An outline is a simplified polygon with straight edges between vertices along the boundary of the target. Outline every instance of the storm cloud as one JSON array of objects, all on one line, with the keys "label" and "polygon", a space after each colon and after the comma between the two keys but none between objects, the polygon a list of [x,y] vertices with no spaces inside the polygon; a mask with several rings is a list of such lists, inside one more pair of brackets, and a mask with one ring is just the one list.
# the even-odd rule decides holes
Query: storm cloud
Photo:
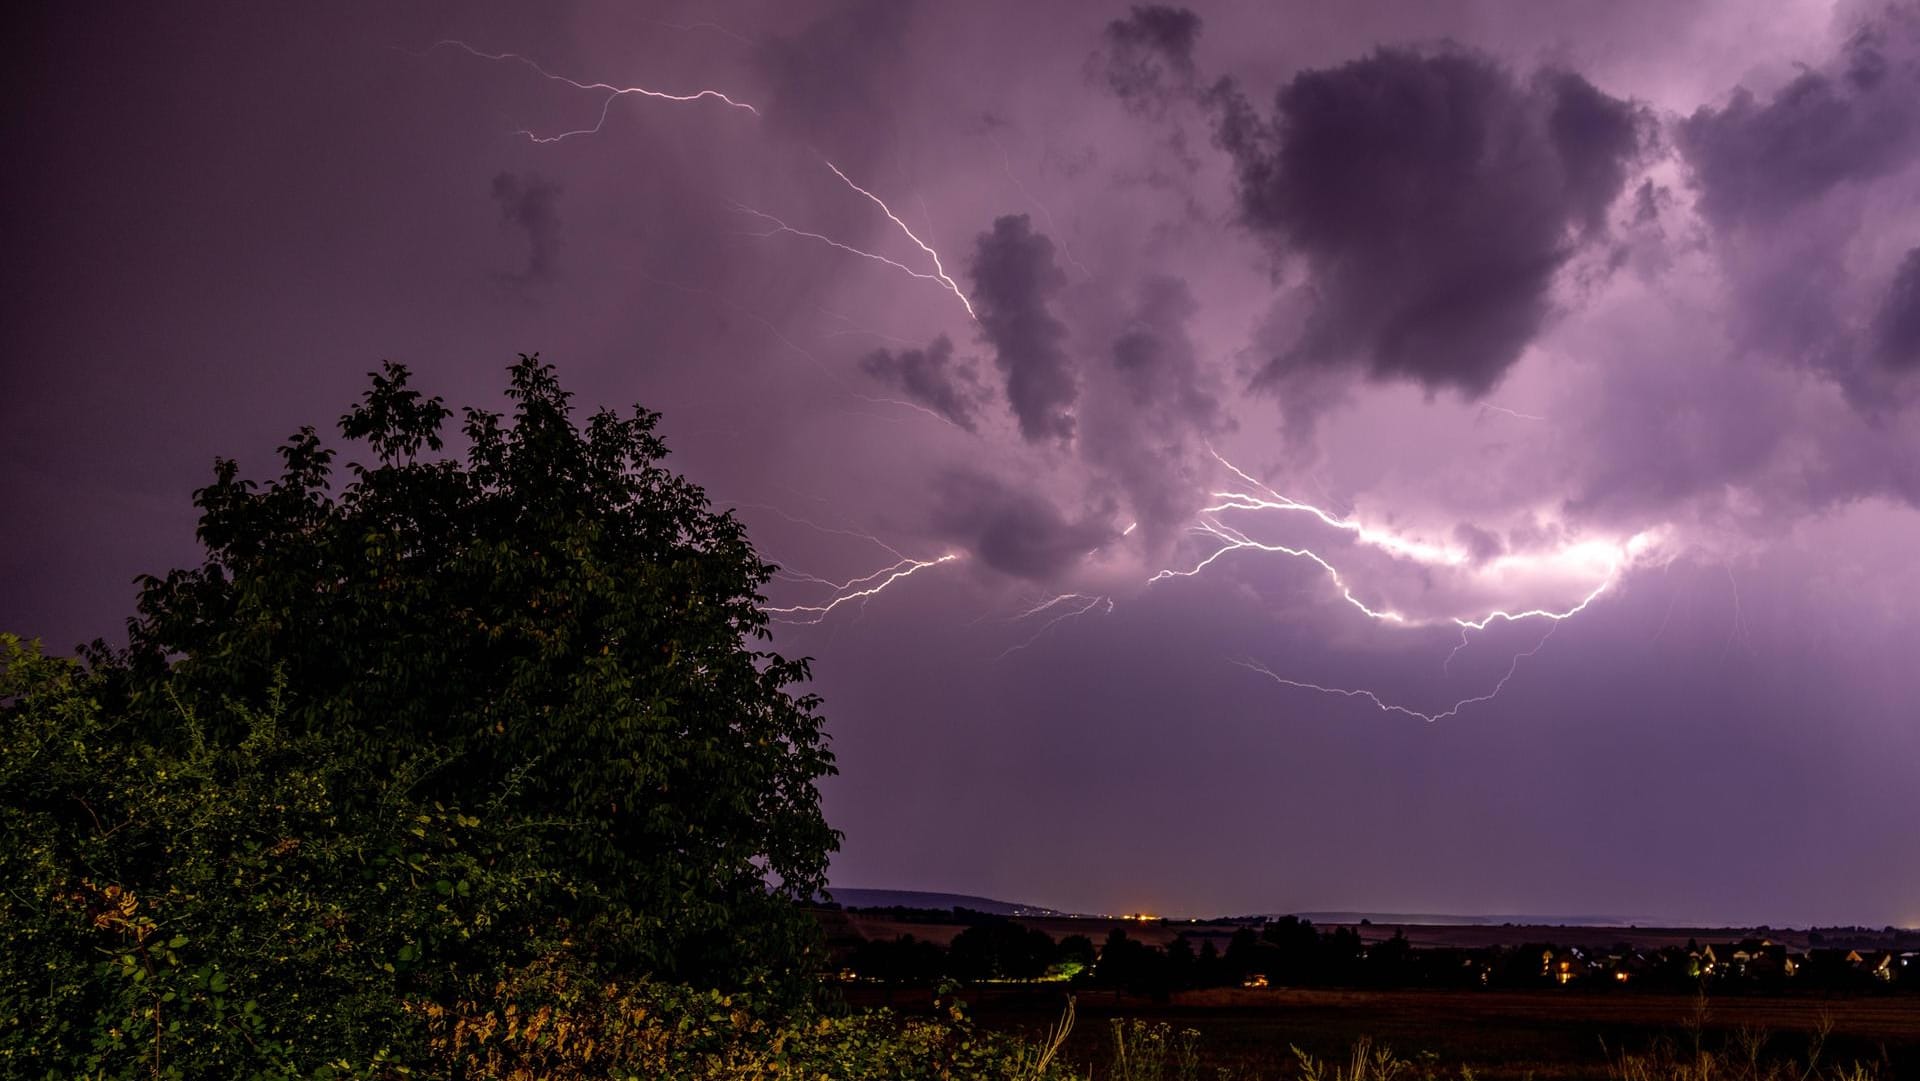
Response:
[{"label": "storm cloud", "polygon": [[1281,256],[1305,261],[1312,303],[1299,338],[1258,373],[1259,382],[1278,385],[1298,370],[1357,364],[1375,379],[1404,379],[1477,398],[1498,383],[1547,320],[1554,276],[1575,250],[1599,230],[1641,143],[1639,111],[1631,104],[1600,92],[1578,74],[1552,70],[1522,81],[1489,56],[1455,47],[1429,51],[1387,48],[1337,67],[1299,72],[1279,90],[1270,122],[1230,89],[1224,92],[1219,138],[1236,163],[1241,218]]},{"label": "storm cloud", "polygon": [[966,545],[987,567],[1015,577],[1044,581],[1051,580],[1114,536],[1105,513],[1090,513],[1073,520],[1065,516],[1047,498],[1015,489],[988,475],[966,470],[953,470],[940,477],[936,485],[941,498],[934,525],[940,533]]},{"label": "storm cloud", "polygon": [[1898,268],[1875,322],[1874,342],[1878,359],[1889,368],[1910,371],[1920,367],[1920,247],[1908,252]]},{"label": "storm cloud", "polygon": [[886,0],[864,0],[827,12],[791,34],[769,38],[753,49],[752,62],[771,91],[771,101],[765,110],[766,120],[775,129],[811,146],[880,145],[891,133],[890,116],[872,106],[888,99],[886,88],[895,77],[905,52],[900,46],[914,15],[914,5]]},{"label": "storm cloud", "polygon": [[1920,396],[1908,363],[1911,250],[1920,236],[1912,230],[1912,194],[1920,165],[1920,6],[1883,8],[1851,23],[1831,55],[1809,65],[1765,97],[1741,85],[1721,105],[1700,107],[1677,124],[1675,135],[1731,301],[1727,328],[1742,354],[1809,370],[1836,384],[1859,413],[1880,420]]},{"label": "storm cloud", "polygon": [[1149,112],[1161,109],[1175,96],[1191,92],[1196,77],[1193,50],[1201,29],[1201,19],[1190,10],[1158,5],[1135,6],[1128,16],[1109,22],[1105,32],[1105,50],[1093,60],[1108,89],[1132,112]]},{"label": "storm cloud", "polygon": [[952,342],[946,335],[940,335],[924,349],[894,350],[878,349],[861,359],[861,369],[882,384],[898,390],[966,431],[976,432],[976,412],[983,392],[970,364],[954,359]]},{"label": "storm cloud", "polygon": [[1703,106],[1678,126],[1678,140],[1702,190],[1701,211],[1721,226],[1766,222],[1845,183],[1866,181],[1889,174],[1912,160],[1920,146],[1920,68],[1916,66],[1916,9],[1892,8],[1853,32],[1835,59],[1819,68],[1805,70],[1764,102],[1742,86],[1723,107]]},{"label": "storm cloud", "polygon": [[1062,291],[1068,279],[1055,263],[1053,242],[1032,228],[1026,214],[1002,216],[978,239],[972,265],[975,305],[982,335],[994,350],[995,362],[1005,376],[1006,395],[1024,439],[1071,441],[1075,431],[1073,408],[1079,392],[1071,356],[1066,348],[1067,326],[1050,311],[1050,302]]}]

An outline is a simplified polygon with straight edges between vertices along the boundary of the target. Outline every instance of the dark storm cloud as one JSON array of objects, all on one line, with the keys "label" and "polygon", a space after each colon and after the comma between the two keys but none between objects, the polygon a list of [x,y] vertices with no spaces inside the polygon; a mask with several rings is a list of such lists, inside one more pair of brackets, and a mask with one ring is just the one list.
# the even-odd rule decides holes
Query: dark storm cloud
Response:
[{"label": "dark storm cloud", "polygon": [[976,431],[975,412],[982,398],[982,390],[970,364],[954,360],[952,343],[946,335],[939,335],[927,348],[895,351],[879,348],[861,360],[862,369],[880,383],[897,390],[970,432]]},{"label": "dark storm cloud", "polygon": [[897,0],[859,0],[813,22],[793,36],[767,40],[755,50],[754,62],[773,93],[764,113],[768,124],[812,144],[843,147],[849,133],[863,133],[863,139],[882,139],[889,134],[885,111],[877,108],[889,99],[886,85],[904,52],[903,42],[914,10],[911,4]]},{"label": "dark storm cloud", "polygon": [[1908,252],[1896,272],[1891,286],[1882,303],[1875,325],[1875,345],[1877,359],[1887,367],[1905,371],[1920,369],[1920,247]]},{"label": "dark storm cloud", "polygon": [[994,348],[996,364],[1006,376],[1006,393],[1024,438],[1033,442],[1047,439],[1072,440],[1075,428],[1072,410],[1078,395],[1077,381],[1064,342],[1068,329],[1050,310],[1049,302],[1064,288],[1067,278],[1055,263],[1053,244],[1047,237],[1033,230],[1026,214],[998,217],[992,229],[978,238],[972,269],[977,316],[985,339]]},{"label": "dark storm cloud", "polygon": [[558,205],[561,187],[532,172],[522,175],[503,172],[494,177],[491,187],[492,197],[499,205],[504,222],[522,231],[529,245],[525,271],[513,277],[526,282],[541,282],[551,279],[555,269],[557,254],[561,244]]},{"label": "dark storm cloud", "polygon": [[1916,66],[1916,9],[1891,9],[1854,33],[1833,63],[1804,71],[1763,104],[1747,88],[1738,89],[1724,108],[1702,107],[1678,126],[1678,141],[1702,191],[1701,209],[1718,225],[1763,223],[1846,182],[1870,180],[1891,173],[1912,160],[1920,148],[1920,66]]},{"label": "dark storm cloud", "polygon": [[1764,100],[1745,88],[1736,89],[1723,107],[1702,108],[1677,125],[1676,140],[1691,171],[1700,213],[1714,229],[1712,241],[1732,299],[1727,325],[1736,348],[1749,357],[1779,361],[1811,371],[1837,385],[1858,413],[1879,423],[1920,399],[1909,365],[1900,364],[1906,268],[1865,254],[1861,240],[1877,233],[1900,233],[1910,216],[1913,167],[1920,161],[1920,6],[1881,9],[1854,26],[1827,60],[1809,67]]},{"label": "dark storm cloud", "polygon": [[1030,493],[1013,490],[994,478],[972,472],[952,471],[939,478],[936,487],[941,498],[934,525],[944,535],[967,546],[985,565],[1009,575],[1038,580],[1047,580],[1079,562],[1087,553],[1111,540],[1114,534],[1104,514],[1089,514],[1077,520],[1068,520],[1050,503]]},{"label": "dark storm cloud", "polygon": [[1175,95],[1190,90],[1194,82],[1195,70],[1192,53],[1201,28],[1201,19],[1190,10],[1157,5],[1135,6],[1127,17],[1110,22],[1105,32],[1105,51],[1094,58],[1096,69],[1108,87],[1131,112],[1147,112],[1162,108]]},{"label": "dark storm cloud", "polygon": [[1218,140],[1235,158],[1242,220],[1281,253],[1305,257],[1313,299],[1303,335],[1260,374],[1271,385],[1302,369],[1356,363],[1378,379],[1402,378],[1479,397],[1500,380],[1545,322],[1554,274],[1584,240],[1601,227],[1641,143],[1641,114],[1633,105],[1602,93],[1576,74],[1549,70],[1524,83],[1485,55],[1450,47],[1433,53],[1388,48],[1339,67],[1299,73],[1277,93],[1275,120],[1267,122],[1228,84],[1213,94],[1221,106]]},{"label": "dark storm cloud", "polygon": [[[1622,190],[1631,164],[1640,148],[1644,129],[1644,116],[1626,104],[1603,93],[1579,75],[1563,71],[1547,71],[1536,77],[1537,90],[1544,89],[1552,102],[1548,115],[1548,132],[1563,164],[1563,181],[1572,206],[1587,231],[1604,229],[1606,210]],[[1644,200],[1636,205],[1636,213],[1645,211]]]}]

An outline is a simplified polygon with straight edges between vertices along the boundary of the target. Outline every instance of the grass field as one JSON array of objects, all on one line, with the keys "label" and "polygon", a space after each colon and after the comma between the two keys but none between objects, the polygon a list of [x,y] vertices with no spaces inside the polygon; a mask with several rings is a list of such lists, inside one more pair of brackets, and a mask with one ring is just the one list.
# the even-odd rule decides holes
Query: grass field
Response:
[{"label": "grass field", "polygon": [[[1761,1039],[1760,1058],[1803,1060],[1822,1025],[1830,1026],[1821,1060],[1830,1066],[1855,1061],[1876,1063],[1882,1081],[1920,1078],[1920,1000],[1910,997],[1729,996],[1701,1002],[1696,997],[1650,993],[1242,990],[1184,992],[1165,1004],[1103,991],[1077,995],[1078,1020],[1064,1050],[1067,1060],[1106,1077],[1112,1019],[1135,1018],[1197,1030],[1206,1078],[1218,1067],[1230,1068],[1236,1078],[1292,1078],[1296,1075],[1291,1045],[1323,1058],[1343,1059],[1356,1041],[1366,1036],[1409,1060],[1430,1052],[1449,1078],[1465,1065],[1482,1081],[1605,1078],[1609,1057],[1666,1045],[1685,1053],[1699,1046],[1746,1060],[1750,1041]],[[992,988],[964,994],[977,1019],[988,1028],[1038,1034],[1058,1018],[1064,994],[1017,988]],[[895,991],[891,1004],[909,1013],[930,1000],[927,991]],[[880,1005],[886,996],[876,988],[856,987],[847,996],[853,1005]]]}]

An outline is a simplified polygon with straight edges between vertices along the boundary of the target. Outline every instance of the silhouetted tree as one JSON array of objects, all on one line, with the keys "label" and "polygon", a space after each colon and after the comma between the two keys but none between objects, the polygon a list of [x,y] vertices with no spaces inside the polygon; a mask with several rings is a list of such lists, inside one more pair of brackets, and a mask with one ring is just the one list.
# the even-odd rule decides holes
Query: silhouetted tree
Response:
[{"label": "silhouetted tree", "polygon": [[1014,921],[1002,919],[969,927],[956,936],[948,950],[947,972],[958,980],[975,981],[994,979],[1027,980],[1040,978],[1055,959],[1056,951],[1052,939],[1042,931],[1028,928]]},{"label": "silhouetted tree", "polygon": [[1257,967],[1260,963],[1260,933],[1249,927],[1240,927],[1232,935],[1223,959],[1224,973],[1227,981],[1236,984],[1242,982],[1250,975],[1264,970]]},{"label": "silhouetted tree", "polygon": [[88,648],[89,670],[43,658],[0,635],[0,934],[0,1042],[7,1074],[132,1076],[162,1069],[180,1076],[284,1076],[423,1053],[422,1007],[490,994],[518,973],[547,992],[649,976],[721,986],[763,982],[796,996],[812,987],[818,928],[793,902],[817,895],[838,836],[821,817],[816,780],[833,772],[805,665],[770,652],[760,589],[772,576],[731,514],[714,514],[701,490],[665,468],[653,412],[598,412],[580,425],[551,367],[525,356],[509,370],[510,417],[470,407],[462,414],[462,456],[441,455],[447,407],[411,388],[407,369],[388,364],[338,426],[365,451],[335,486],[335,451],[305,427],[280,448],[280,476],[259,485],[224,458],[196,496],[203,562],[143,581],[126,651]]},{"label": "silhouetted tree", "polygon": [[894,985],[924,985],[936,982],[946,968],[946,953],[933,943],[906,934],[892,940],[874,940],[862,942],[848,957],[848,967],[861,976]]}]

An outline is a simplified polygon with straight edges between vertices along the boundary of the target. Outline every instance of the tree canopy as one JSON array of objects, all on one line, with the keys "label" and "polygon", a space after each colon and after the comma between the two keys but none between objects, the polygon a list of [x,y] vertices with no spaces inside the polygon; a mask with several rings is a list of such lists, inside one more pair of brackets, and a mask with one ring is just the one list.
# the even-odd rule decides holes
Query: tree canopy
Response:
[{"label": "tree canopy", "polygon": [[174,1045],[168,1061],[226,1074],[243,1035],[253,1062],[370,1061],[387,1052],[410,1006],[490,993],[511,973],[577,971],[776,991],[803,986],[816,951],[814,923],[793,903],[817,895],[839,836],[821,816],[816,781],[835,771],[805,663],[773,653],[759,590],[771,575],[731,513],[715,513],[700,489],[666,468],[654,412],[597,412],[578,425],[553,368],[525,355],[508,375],[509,415],[469,407],[450,436],[451,411],[388,363],[338,425],[364,452],[336,478],[335,453],[309,426],[281,446],[279,477],[257,484],[224,458],[195,497],[204,562],[143,581],[126,648],[88,647],[84,666],[49,658],[11,638],[0,671],[0,877],[8,881],[0,994],[8,1058],[88,1032],[104,1072],[120,1046]]}]

